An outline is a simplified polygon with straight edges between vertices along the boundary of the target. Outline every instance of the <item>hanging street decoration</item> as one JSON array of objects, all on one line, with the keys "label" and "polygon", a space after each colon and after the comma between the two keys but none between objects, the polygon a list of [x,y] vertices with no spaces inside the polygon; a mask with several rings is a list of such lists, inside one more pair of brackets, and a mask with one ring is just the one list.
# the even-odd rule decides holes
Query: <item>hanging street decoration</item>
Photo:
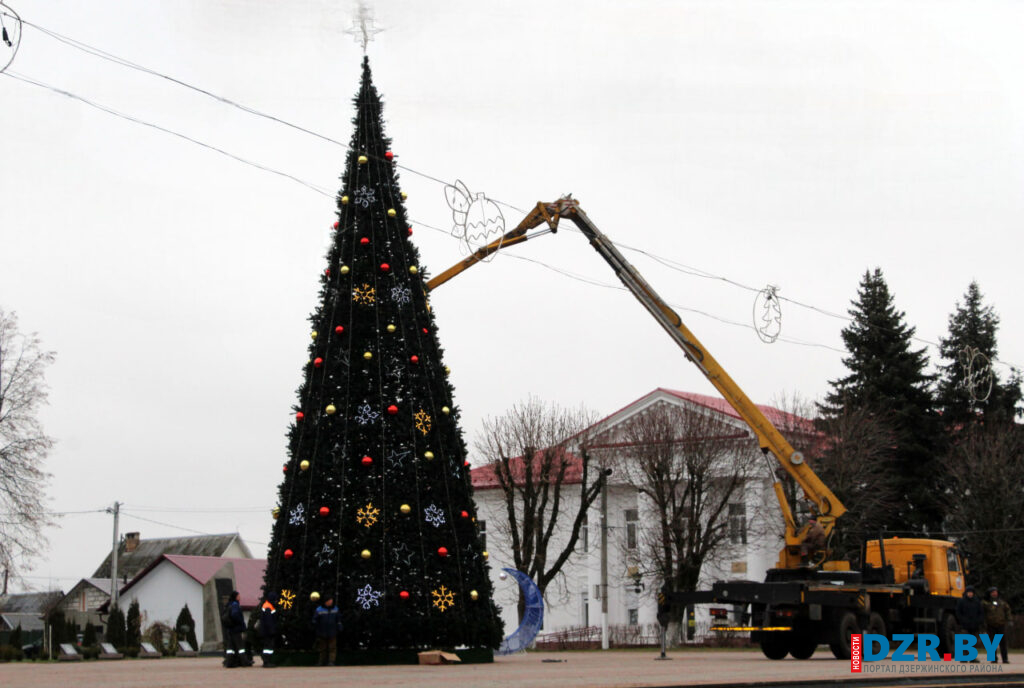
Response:
[{"label": "hanging street decoration", "polygon": [[963,371],[962,385],[974,402],[986,402],[990,395],[994,384],[991,362],[989,358],[977,348],[966,345],[959,353],[959,358]]},{"label": "hanging street decoration", "polygon": [[[505,234],[505,219],[498,205],[481,193],[472,194],[461,180],[456,180],[455,185],[445,185],[444,190],[446,200],[452,211],[453,224],[452,235],[459,239],[461,250],[467,255]],[[485,261],[492,259],[497,254],[495,250]]]},{"label": "hanging street decoration", "polygon": [[755,299],[753,310],[753,324],[759,338],[766,343],[774,343],[778,338],[781,332],[782,315],[780,302],[777,295],[778,287],[772,285],[768,285],[758,293]]}]

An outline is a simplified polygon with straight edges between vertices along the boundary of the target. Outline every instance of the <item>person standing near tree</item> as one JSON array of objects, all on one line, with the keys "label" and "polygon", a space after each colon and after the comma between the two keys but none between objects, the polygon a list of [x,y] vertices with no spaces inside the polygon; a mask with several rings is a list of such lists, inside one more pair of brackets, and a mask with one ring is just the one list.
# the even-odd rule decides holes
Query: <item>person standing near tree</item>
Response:
[{"label": "person standing near tree", "polygon": [[[980,601],[976,596],[974,586],[967,586],[965,590],[964,595],[957,603],[955,611],[956,619],[961,629],[966,633],[977,636],[981,629],[984,619],[984,612]],[[976,658],[973,662],[978,662]]]},{"label": "person standing near tree", "polygon": [[224,629],[225,647],[225,654],[224,667],[233,668],[241,666],[251,666],[253,661],[245,656],[245,643],[246,623],[241,610],[238,591],[232,591],[227,604],[222,614],[222,620]]},{"label": "person standing near tree", "polygon": [[[1010,606],[999,597],[998,589],[994,586],[988,589],[985,601],[983,605],[985,620],[986,631],[990,638],[997,634],[1002,634],[999,644],[999,648],[1003,664],[1008,663],[1008,656],[1007,627],[1012,619]],[[994,658],[993,663],[998,662]]]},{"label": "person standing near tree", "polygon": [[314,613],[312,622],[315,628],[316,640],[316,648],[319,653],[319,666],[335,665],[336,660],[337,634],[341,627],[340,615],[332,597],[327,597],[322,605],[318,606]]},{"label": "person standing near tree", "polygon": [[274,663],[274,654],[276,642],[277,628],[276,609],[269,599],[265,599],[261,608],[258,631],[262,641],[262,659],[264,668],[272,668],[276,666]]}]

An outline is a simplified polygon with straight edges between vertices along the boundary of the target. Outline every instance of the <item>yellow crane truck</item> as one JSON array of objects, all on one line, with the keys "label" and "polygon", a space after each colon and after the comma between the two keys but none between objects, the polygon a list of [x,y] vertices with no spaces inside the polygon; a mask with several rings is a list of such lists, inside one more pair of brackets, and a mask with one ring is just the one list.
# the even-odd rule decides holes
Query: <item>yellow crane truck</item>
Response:
[{"label": "yellow crane truck", "polygon": [[[713,632],[748,632],[769,659],[809,659],[820,645],[827,644],[836,658],[849,659],[851,633],[935,633],[939,638],[939,653],[952,652],[956,627],[954,608],[965,587],[966,559],[953,543],[945,540],[894,537],[870,540],[864,544],[861,570],[852,570],[849,560],[830,560],[827,544],[817,546],[807,558],[806,545],[814,541],[827,543],[838,519],[847,509],[813,471],[802,454],[794,449],[697,339],[678,316],[579,207],[579,202],[568,196],[551,203],[538,203],[519,225],[429,281],[426,288],[430,291],[493,253],[549,232],[557,232],[560,219],[570,220],[611,267],[619,279],[671,337],[751,429],[765,457],[785,527],[783,544],[776,567],[768,571],[765,581],[718,581],[708,591],[660,591],[658,619],[665,625],[673,610],[700,603],[731,605],[742,624],[728,623],[728,609],[712,608]],[[817,518],[798,524],[769,454],[799,486]],[[546,228],[531,235],[527,233],[545,224]]]}]

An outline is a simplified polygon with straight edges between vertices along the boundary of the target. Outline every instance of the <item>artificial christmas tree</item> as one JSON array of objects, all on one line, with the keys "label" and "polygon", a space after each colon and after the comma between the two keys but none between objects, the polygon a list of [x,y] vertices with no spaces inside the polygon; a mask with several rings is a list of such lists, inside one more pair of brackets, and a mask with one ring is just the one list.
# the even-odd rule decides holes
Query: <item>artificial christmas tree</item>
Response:
[{"label": "artificial christmas tree", "polygon": [[264,592],[279,610],[282,632],[289,647],[301,650],[313,647],[312,613],[318,604],[333,597],[343,615],[340,650],[417,650],[431,648],[496,648],[501,640],[500,618],[493,602],[486,554],[478,536],[465,446],[425,287],[425,278],[404,209],[389,140],[384,137],[380,99],[372,83],[368,61],[364,58],[354,129],[338,202],[334,238],[321,279],[320,303],[313,315],[309,359],[298,397],[268,555]]}]

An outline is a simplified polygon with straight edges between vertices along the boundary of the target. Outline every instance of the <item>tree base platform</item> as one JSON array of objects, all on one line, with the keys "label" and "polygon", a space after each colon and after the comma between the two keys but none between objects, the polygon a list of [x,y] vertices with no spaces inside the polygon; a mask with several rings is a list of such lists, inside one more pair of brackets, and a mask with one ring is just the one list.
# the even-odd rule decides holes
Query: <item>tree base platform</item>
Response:
[{"label": "tree base platform", "polygon": [[[419,665],[419,649],[387,649],[383,650],[360,650],[338,651],[336,666],[387,665]],[[275,663],[281,666],[317,666],[319,655],[314,651],[280,650],[275,653]],[[469,648],[452,651],[460,658],[462,664],[494,663],[494,651],[488,648]]]}]

